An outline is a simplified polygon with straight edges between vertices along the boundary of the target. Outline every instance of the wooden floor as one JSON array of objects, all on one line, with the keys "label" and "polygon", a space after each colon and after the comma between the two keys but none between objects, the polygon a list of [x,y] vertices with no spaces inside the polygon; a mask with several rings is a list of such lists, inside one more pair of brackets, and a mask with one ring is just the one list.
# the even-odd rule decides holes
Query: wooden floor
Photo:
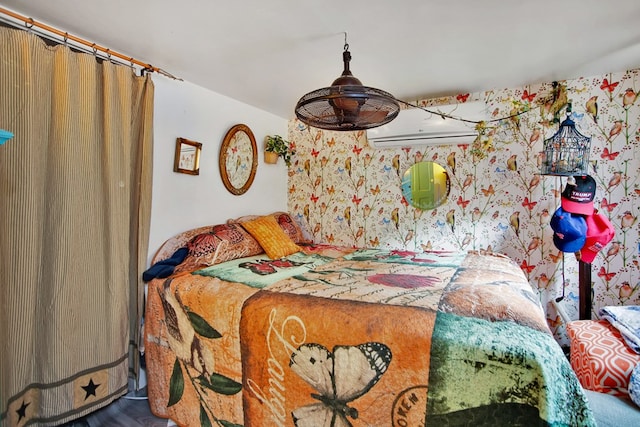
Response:
[{"label": "wooden floor", "polygon": [[173,422],[160,418],[156,417],[151,413],[147,399],[144,397],[129,397],[125,396],[118,399],[106,407],[99,410],[84,417],[63,425],[62,427],[159,427],[176,426]]}]

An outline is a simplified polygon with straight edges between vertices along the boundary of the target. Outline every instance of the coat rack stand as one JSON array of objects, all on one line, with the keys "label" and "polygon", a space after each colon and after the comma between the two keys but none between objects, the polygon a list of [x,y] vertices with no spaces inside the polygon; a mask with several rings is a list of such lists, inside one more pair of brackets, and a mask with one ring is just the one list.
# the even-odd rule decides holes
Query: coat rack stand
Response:
[{"label": "coat rack stand", "polygon": [[579,320],[590,320],[591,318],[592,305],[591,282],[591,264],[579,260]]}]

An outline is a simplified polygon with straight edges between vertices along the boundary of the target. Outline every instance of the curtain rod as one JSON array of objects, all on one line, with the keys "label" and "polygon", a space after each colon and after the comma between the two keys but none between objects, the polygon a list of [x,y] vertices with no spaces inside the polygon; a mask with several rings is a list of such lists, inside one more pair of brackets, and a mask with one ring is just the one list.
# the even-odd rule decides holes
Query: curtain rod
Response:
[{"label": "curtain rod", "polygon": [[[40,28],[61,38],[65,44],[70,40],[87,47],[91,49],[94,55],[99,51],[105,54],[106,59],[110,60],[115,57],[125,61],[124,63],[130,63],[131,66],[136,65],[142,68],[142,71],[157,73],[173,79],[182,81],[182,79],[174,76],[163,70],[150,64],[146,63],[99,45],[57,29],[40,22],[38,22],[29,17],[26,17],[7,9],[0,7],[0,13],[23,22],[28,31],[35,27]],[[4,21],[15,26],[15,23],[9,20]]]}]

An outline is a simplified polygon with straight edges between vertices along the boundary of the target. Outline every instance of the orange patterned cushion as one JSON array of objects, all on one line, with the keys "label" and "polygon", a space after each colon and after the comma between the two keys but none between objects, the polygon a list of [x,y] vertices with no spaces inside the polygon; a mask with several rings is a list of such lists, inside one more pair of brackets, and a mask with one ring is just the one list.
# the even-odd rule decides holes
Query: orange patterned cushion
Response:
[{"label": "orange patterned cushion", "polygon": [[301,250],[283,230],[273,216],[267,215],[259,218],[241,223],[241,224],[260,244],[270,259],[277,259],[292,254]]},{"label": "orange patterned cushion", "polygon": [[[304,233],[299,224],[286,212],[278,211],[268,215],[274,217],[276,221],[287,235],[289,236],[294,243],[309,243],[310,239],[305,238]],[[266,215],[248,215],[237,218],[227,220],[227,223],[242,223],[256,219],[262,216],[268,216]]]},{"label": "orange patterned cushion", "polygon": [[571,365],[584,388],[621,397],[629,398],[628,389],[630,376],[636,364],[640,363],[640,355],[632,351],[626,344],[619,331],[606,320],[580,320],[571,322],[567,326],[567,331],[571,342],[570,353]]}]

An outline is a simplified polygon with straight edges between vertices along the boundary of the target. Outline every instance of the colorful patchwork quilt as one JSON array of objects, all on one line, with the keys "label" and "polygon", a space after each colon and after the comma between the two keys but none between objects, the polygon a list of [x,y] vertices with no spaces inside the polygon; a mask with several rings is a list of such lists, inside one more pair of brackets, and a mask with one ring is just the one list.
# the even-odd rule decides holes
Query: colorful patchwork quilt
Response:
[{"label": "colorful patchwork quilt", "polygon": [[519,266],[504,256],[473,253],[422,253],[309,245],[294,255],[271,261],[264,254],[226,262],[210,267],[149,282],[145,324],[145,347],[149,400],[154,415],[169,418],[181,426],[336,426],[524,426],[596,426],[587,401],[566,357],[548,329],[542,308]]}]

